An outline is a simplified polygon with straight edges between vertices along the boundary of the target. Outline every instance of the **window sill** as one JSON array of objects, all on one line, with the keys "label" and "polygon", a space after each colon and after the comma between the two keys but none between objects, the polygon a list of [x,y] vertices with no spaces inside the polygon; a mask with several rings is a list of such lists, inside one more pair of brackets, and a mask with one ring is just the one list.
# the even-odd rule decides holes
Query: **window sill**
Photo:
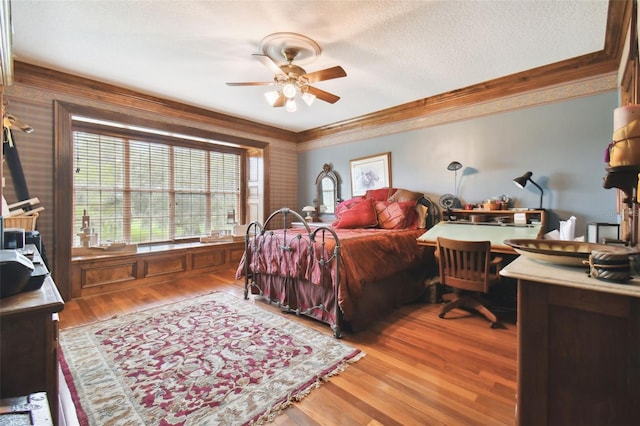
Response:
[{"label": "window sill", "polygon": [[136,247],[135,251],[129,250],[115,251],[108,251],[96,249],[94,253],[88,254],[74,254],[72,249],[72,262],[108,258],[145,255],[159,254],[167,252],[192,249],[197,248],[215,246],[236,245],[241,244],[244,248],[244,241],[233,241],[205,242],[193,241],[195,242],[173,243],[150,245],[140,245]]}]

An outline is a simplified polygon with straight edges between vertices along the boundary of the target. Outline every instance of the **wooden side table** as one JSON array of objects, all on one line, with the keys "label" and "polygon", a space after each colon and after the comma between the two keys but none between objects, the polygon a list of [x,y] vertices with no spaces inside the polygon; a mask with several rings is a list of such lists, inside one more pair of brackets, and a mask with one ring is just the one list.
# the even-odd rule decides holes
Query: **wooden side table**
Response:
[{"label": "wooden side table", "polygon": [[62,311],[64,302],[52,278],[48,275],[41,288],[0,299],[0,394],[4,398],[22,396],[40,392],[46,392],[54,424],[58,424],[58,312]]}]

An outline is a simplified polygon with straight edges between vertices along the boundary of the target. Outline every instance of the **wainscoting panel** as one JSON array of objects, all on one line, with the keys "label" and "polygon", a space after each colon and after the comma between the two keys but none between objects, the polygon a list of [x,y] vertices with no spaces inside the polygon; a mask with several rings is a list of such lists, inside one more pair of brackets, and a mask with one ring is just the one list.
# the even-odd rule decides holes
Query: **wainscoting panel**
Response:
[{"label": "wainscoting panel", "polygon": [[240,242],[205,244],[200,243],[164,246],[156,248],[138,248],[138,253],[124,253],[120,255],[103,256],[97,257],[79,256],[72,258],[71,275],[71,298],[75,298],[99,294],[156,283],[176,280],[183,277],[237,267],[244,252],[244,241]]}]

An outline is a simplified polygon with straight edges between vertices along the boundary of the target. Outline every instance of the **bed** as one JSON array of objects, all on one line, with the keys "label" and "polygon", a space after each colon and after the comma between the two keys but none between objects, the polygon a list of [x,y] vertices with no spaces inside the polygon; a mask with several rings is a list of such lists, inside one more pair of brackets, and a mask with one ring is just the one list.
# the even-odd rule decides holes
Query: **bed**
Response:
[{"label": "bed", "polygon": [[336,209],[334,222],[325,226],[310,227],[298,213],[288,208],[283,208],[272,213],[264,223],[253,222],[248,226],[245,238],[245,251],[236,273],[238,279],[244,278],[244,295],[246,300],[252,294],[258,296],[288,312],[312,317],[331,326],[335,337],[340,337],[343,330],[357,332],[401,305],[425,299],[425,280],[434,274],[435,266],[432,248],[418,245],[416,239],[439,218],[435,206],[422,194],[402,189],[383,188],[340,203]]}]

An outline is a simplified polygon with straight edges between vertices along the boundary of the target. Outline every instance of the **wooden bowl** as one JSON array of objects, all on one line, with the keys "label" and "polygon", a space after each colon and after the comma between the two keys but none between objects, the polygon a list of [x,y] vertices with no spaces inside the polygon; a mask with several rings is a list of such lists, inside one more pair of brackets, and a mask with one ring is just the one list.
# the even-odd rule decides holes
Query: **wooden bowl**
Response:
[{"label": "wooden bowl", "polygon": [[511,246],[518,253],[532,259],[549,263],[572,266],[584,266],[584,261],[588,261],[590,255],[593,250],[626,253],[630,255],[635,253],[623,247],[583,242],[559,240],[535,239],[513,239],[504,241],[505,244]]}]

